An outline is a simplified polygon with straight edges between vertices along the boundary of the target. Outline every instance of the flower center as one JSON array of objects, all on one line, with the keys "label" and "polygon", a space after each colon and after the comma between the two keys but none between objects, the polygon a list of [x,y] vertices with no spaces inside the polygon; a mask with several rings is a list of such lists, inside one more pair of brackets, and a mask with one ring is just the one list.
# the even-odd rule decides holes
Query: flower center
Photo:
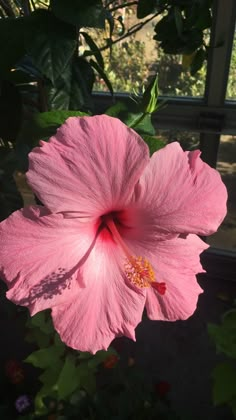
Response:
[{"label": "flower center", "polygon": [[145,258],[141,256],[136,256],[132,254],[127,246],[123,240],[117,228],[111,215],[106,215],[102,217],[103,222],[108,228],[115,242],[120,246],[126,257],[124,265],[124,270],[127,277],[130,282],[138,287],[143,288],[153,287],[159,294],[164,295],[166,291],[166,284],[163,282],[157,282],[155,278],[155,274],[153,269],[149,261]]}]

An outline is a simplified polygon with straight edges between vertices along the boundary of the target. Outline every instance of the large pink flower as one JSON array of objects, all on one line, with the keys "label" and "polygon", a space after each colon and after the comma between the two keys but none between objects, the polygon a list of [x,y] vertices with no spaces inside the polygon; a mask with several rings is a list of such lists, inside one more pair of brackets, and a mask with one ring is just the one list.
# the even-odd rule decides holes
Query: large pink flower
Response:
[{"label": "large pink flower", "polygon": [[200,288],[195,278],[195,274],[202,271],[198,256],[207,246],[196,234],[208,235],[216,231],[226,212],[226,190],[217,172],[201,161],[199,151],[183,152],[178,143],[172,143],[156,153],[150,158],[147,146],[139,136],[117,119],[104,116],[69,118],[48,142],[43,142],[31,152],[28,182],[44,206],[32,206],[16,212],[0,224],[0,260],[1,274],[8,285],[7,297],[17,304],[27,306],[32,314],[51,307],[54,325],[64,342],[75,349],[94,352],[108,346],[114,337],[124,335],[135,340],[135,328],[141,320],[145,304],[149,318],[156,320],[175,320],[188,318],[195,310]]}]

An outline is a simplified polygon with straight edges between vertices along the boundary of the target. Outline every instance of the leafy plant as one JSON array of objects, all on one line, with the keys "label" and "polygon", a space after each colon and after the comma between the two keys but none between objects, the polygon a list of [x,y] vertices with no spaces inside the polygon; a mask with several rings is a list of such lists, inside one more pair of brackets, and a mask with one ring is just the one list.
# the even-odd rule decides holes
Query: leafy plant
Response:
[{"label": "leafy plant", "polygon": [[208,331],[210,336],[214,341],[218,352],[222,353],[229,358],[216,366],[213,372],[213,400],[215,405],[224,404],[229,405],[235,417],[236,417],[236,309],[232,309],[225,313],[223,317],[220,325],[208,324]]},{"label": "leafy plant", "polygon": [[47,419],[51,416],[58,416],[62,419],[77,419],[79,414],[81,420],[91,419],[98,420],[122,419],[127,420],[138,419],[142,420],[147,419],[180,420],[184,418],[171,409],[167,394],[169,388],[161,392],[149,379],[140,368],[136,366],[134,361],[130,363],[120,361],[116,350],[111,348],[106,351],[98,351],[95,355],[85,352],[78,352],[66,347],[61,341],[58,335],[53,328],[49,312],[45,311],[36,315],[27,322],[27,341],[36,343],[39,348],[31,353],[25,360],[25,362],[40,370],[38,378],[41,384],[35,396],[34,401],[27,413],[23,411],[21,417],[29,420],[40,419]]}]

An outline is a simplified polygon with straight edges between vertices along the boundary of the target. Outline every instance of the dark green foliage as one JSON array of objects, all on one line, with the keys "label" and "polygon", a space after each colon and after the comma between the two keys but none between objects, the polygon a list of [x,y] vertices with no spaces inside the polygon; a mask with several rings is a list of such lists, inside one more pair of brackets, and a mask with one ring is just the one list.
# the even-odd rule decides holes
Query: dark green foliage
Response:
[{"label": "dark green foliage", "polygon": [[11,82],[5,80],[0,83],[0,222],[6,218],[13,212],[23,206],[23,200],[17,188],[13,175],[15,170],[16,162],[15,154],[13,148],[13,144],[15,141],[20,127],[22,108],[21,98],[17,89]]},{"label": "dark green foliage", "polygon": [[22,116],[22,101],[21,96],[17,87],[11,81],[5,80],[0,81],[0,138],[4,139],[4,141],[9,141],[14,142],[18,133],[21,124]]},{"label": "dark green foliage", "polygon": [[226,361],[222,362],[215,367],[213,371],[213,400],[216,405],[225,403],[230,406],[235,417],[236,417],[236,309],[232,309],[224,314],[220,325],[208,324],[208,330],[210,337],[214,340],[217,351],[222,353],[229,358]]},{"label": "dark green foliage", "polygon": [[165,9],[166,13],[155,26],[155,34],[154,39],[160,42],[160,46],[166,54],[186,54],[188,55],[196,52],[195,61],[191,68],[191,73],[194,74],[202,67],[204,61],[207,57],[206,52],[206,47],[204,37],[204,31],[210,28],[212,23],[211,6],[211,1],[195,0],[191,1],[173,1],[169,0],[161,3]]},{"label": "dark green foliage", "polygon": [[86,42],[90,49],[90,51],[84,53],[84,57],[87,55],[91,55],[92,52],[94,55],[100,68],[104,70],[104,64],[103,57],[99,49],[96,44],[88,33],[84,32],[80,32],[80,34],[84,37]]},{"label": "dark green foliage", "polygon": [[59,76],[62,74],[67,67],[74,53],[77,44],[75,27],[59,20],[49,11],[39,9],[31,14],[30,16],[25,18],[26,22],[25,44],[28,54],[32,57],[33,63],[38,70],[48,79],[54,84]]},{"label": "dark green foliage", "polygon": [[89,63],[84,59],[80,57],[74,57],[69,65],[58,78],[54,84],[47,84],[48,108],[52,110],[75,110],[88,111],[92,110],[93,106],[91,95],[92,88],[95,78],[93,69]]},{"label": "dark green foliage", "polygon": [[154,12],[159,2],[157,1],[159,0],[148,0],[150,1],[144,0],[140,0],[138,1],[137,12],[137,16],[140,20],[141,19]]},{"label": "dark green foliage", "polygon": [[113,88],[111,83],[110,82],[103,69],[98,63],[91,59],[90,58],[90,63],[93,68],[94,68],[104,81],[106,84],[111,94],[113,94]]},{"label": "dark green foliage", "polygon": [[[159,41],[161,46],[166,54],[189,54],[193,53],[196,49],[200,48],[203,42],[203,36],[202,31],[196,28],[188,28],[185,21],[181,18],[176,19],[176,13],[172,13],[164,17],[160,20],[155,27],[156,34],[153,38]],[[177,15],[180,17],[180,14]]]},{"label": "dark green foliage", "polygon": [[193,58],[193,60],[190,66],[191,74],[192,75],[196,74],[202,67],[204,62],[207,58],[207,52],[205,49],[201,48],[200,49],[199,48]]},{"label": "dark green foliage", "polygon": [[17,20],[14,18],[7,18],[5,19],[0,19],[0,45],[1,59],[0,74],[0,78],[5,78],[9,71],[21,58],[26,52],[24,40],[25,26],[25,22],[24,18],[18,18]]},{"label": "dark green foliage", "polygon": [[64,21],[77,27],[87,27],[104,28],[105,24],[106,13],[101,0],[87,0],[86,2],[83,0],[71,0],[68,8],[68,0],[51,0],[51,7],[54,14],[60,19]]}]

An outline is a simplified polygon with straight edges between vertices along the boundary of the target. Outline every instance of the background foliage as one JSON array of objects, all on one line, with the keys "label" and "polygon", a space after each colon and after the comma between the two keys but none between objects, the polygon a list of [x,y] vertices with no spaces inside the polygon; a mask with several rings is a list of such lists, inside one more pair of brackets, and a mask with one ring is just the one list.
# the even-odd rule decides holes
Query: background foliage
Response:
[{"label": "background foliage", "polygon": [[216,366],[213,372],[213,400],[215,405],[225,404],[229,405],[232,410],[234,416],[236,419],[236,309],[232,309],[226,312],[222,318],[222,321],[220,325],[209,324],[208,329],[209,334],[216,346],[217,351],[225,356],[225,360],[224,360]]}]

